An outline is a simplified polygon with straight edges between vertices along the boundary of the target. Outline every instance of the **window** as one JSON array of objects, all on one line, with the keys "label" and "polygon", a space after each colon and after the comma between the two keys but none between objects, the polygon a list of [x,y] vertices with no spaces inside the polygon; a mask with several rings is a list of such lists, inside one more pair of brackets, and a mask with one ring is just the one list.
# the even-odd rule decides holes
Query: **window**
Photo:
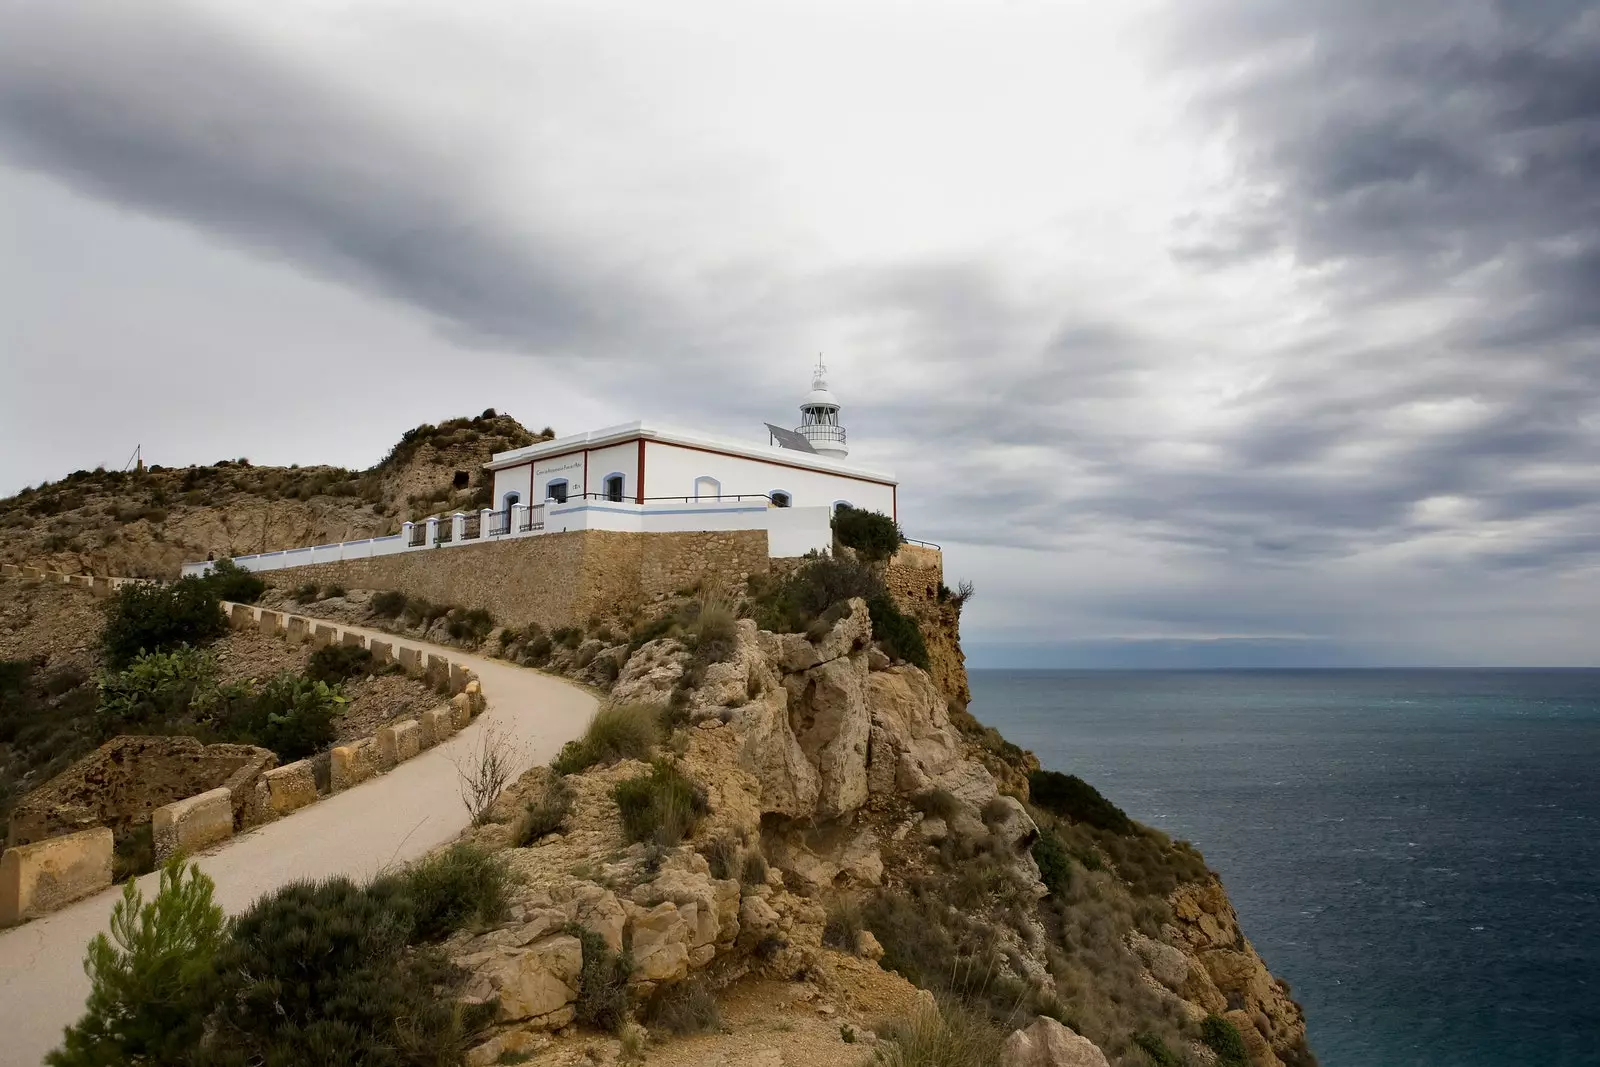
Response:
[{"label": "window", "polygon": [[558,503],[566,503],[568,499],[568,480],[564,479],[554,479],[547,483],[546,492],[546,499],[552,500]]},{"label": "window", "polygon": [[853,505],[847,500],[835,500],[832,506],[834,512],[841,508],[850,509]]},{"label": "window", "polygon": [[502,510],[509,512],[511,508],[520,502],[520,493],[516,492],[509,492],[504,495]]},{"label": "window", "polygon": [[774,490],[770,495],[772,507],[785,508],[791,507],[792,499],[789,493],[782,490]]},{"label": "window", "polygon": [[694,488],[694,496],[696,500],[721,500],[721,485],[718,479],[708,476],[701,476],[695,479]]},{"label": "window", "polygon": [[605,499],[612,502],[621,502],[624,498],[624,476],[620,473],[615,473],[605,477],[603,484],[603,490]]}]

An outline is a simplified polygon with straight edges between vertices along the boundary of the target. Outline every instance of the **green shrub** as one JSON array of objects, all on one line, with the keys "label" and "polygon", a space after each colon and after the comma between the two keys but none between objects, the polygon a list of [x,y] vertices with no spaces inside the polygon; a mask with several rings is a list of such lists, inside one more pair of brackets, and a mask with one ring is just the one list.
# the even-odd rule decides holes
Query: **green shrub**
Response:
[{"label": "green shrub", "polygon": [[220,599],[238,603],[255,603],[266,591],[268,583],[258,575],[236,564],[232,559],[223,559],[212,563],[210,572],[203,579],[216,593]]},{"label": "green shrub", "polygon": [[367,648],[342,644],[322,646],[311,655],[304,673],[309,678],[332,685],[355,678],[367,676],[373,672],[372,654]]},{"label": "green shrub", "polygon": [[303,604],[317,600],[319,589],[317,584],[308,582],[297,586],[291,597],[298,603]]},{"label": "green shrub", "polygon": [[684,1036],[720,1030],[722,1023],[720,1008],[714,992],[701,973],[695,974],[662,990],[647,1004],[644,1016],[645,1023],[652,1031],[661,1030],[679,1036]]},{"label": "green shrub", "polygon": [[661,740],[660,709],[653,705],[623,704],[602,706],[591,721],[583,737],[567,743],[552,763],[553,769],[560,774],[579,773],[599,763],[614,763],[623,759],[648,759]]},{"label": "green shrub", "polygon": [[542,666],[548,663],[553,651],[553,642],[548,635],[541,633],[527,640],[523,648],[522,658],[524,663],[536,666]]},{"label": "green shrub", "polygon": [[529,802],[513,836],[515,847],[528,847],[544,836],[561,830],[570,814],[575,797],[571,786],[561,775],[553,773],[546,782],[543,790],[536,800]]},{"label": "green shrub", "polygon": [[85,966],[92,984],[84,1016],[66,1030],[63,1046],[45,1057],[50,1067],[95,1067],[125,1063],[176,1064],[185,1062],[201,1041],[214,987],[213,958],[223,943],[226,927],[222,909],[213,902],[214,883],[195,866],[187,867],[176,857],[163,868],[156,896],[146,904],[136,883],[130,880],[112,910],[110,939],[103,932],[90,941]]},{"label": "green shrub", "polygon": [[323,599],[337,598],[341,598],[345,596],[347,591],[342,584],[334,583],[330,583],[323,588]]},{"label": "green shrub", "polygon": [[170,652],[152,652],[135,657],[124,670],[102,676],[99,686],[99,704],[95,714],[95,726],[98,736],[105,738],[119,734],[157,731],[188,732],[181,727],[188,722],[192,706],[199,700],[202,704],[215,686],[216,668],[214,658],[200,649],[180,648]]},{"label": "green shrub", "polygon": [[1231,1021],[1212,1013],[1204,1019],[1201,1025],[1201,1039],[1217,1056],[1216,1067],[1249,1067],[1250,1061],[1248,1050],[1240,1033]]},{"label": "green shrub", "polygon": [[492,614],[482,608],[466,609],[458,607],[450,610],[446,617],[446,631],[450,639],[477,643],[484,640],[494,630],[495,622]]},{"label": "green shrub", "polygon": [[886,592],[867,600],[874,638],[888,654],[925,670],[931,667],[924,637],[915,618],[902,612]]},{"label": "green shrub", "polygon": [[504,918],[509,906],[510,872],[502,861],[479,847],[462,842],[413,864],[397,876],[400,895],[406,900],[413,928],[411,940],[425,942],[441,940],[460,929],[494,922]]},{"label": "green shrub", "polygon": [[698,821],[709,809],[704,791],[667,761],[657,761],[649,774],[618,783],[613,790],[613,797],[618,807],[626,839],[631,842],[649,842],[665,847],[676,846],[691,834]]},{"label": "green shrub", "polygon": [[1081,778],[1047,770],[1039,770],[1029,774],[1029,796],[1035,805],[1060,816],[1118,834],[1131,834],[1137,827],[1127,815]]},{"label": "green shrub", "polygon": [[726,603],[708,598],[699,602],[686,628],[693,640],[696,657],[707,663],[720,662],[729,658],[738,646],[738,620],[733,610]]},{"label": "green shrub", "polygon": [[391,619],[397,618],[405,611],[407,604],[407,598],[404,593],[393,590],[386,590],[374,594],[369,603],[369,609],[372,614],[380,618]]},{"label": "green shrub", "polygon": [[630,653],[650,642],[669,635],[680,625],[677,613],[668,613],[660,617],[635,628],[630,635],[629,648]]},{"label": "green shrub", "polygon": [[107,664],[113,669],[122,669],[142,653],[166,651],[182,645],[203,646],[220,637],[228,629],[215,589],[202,579],[191,577],[166,585],[129,584],[122,587],[106,604],[107,619],[101,636]]},{"label": "green shrub", "polygon": [[839,544],[854,549],[862,560],[869,562],[887,561],[898,550],[903,541],[900,529],[893,519],[883,514],[844,506],[836,508],[832,523],[834,535]]},{"label": "green shrub", "polygon": [[570,649],[575,649],[582,643],[584,634],[580,628],[574,627],[561,627],[551,631],[550,635],[555,643]]},{"label": "green shrub", "polygon": [[614,953],[603,936],[585,927],[573,924],[567,927],[567,932],[579,938],[582,946],[582,963],[578,995],[574,1004],[576,1022],[610,1033],[618,1031],[629,1018],[628,981],[632,971],[632,961],[628,952]]},{"label": "green shrub", "polygon": [[1041,880],[1052,895],[1059,897],[1064,895],[1071,886],[1071,859],[1065,845],[1054,832],[1041,827],[1039,835],[1031,845],[1031,853],[1041,872]]},{"label": "green shrub", "polygon": [[1146,1031],[1141,1031],[1132,1036],[1132,1042],[1147,1055],[1153,1067],[1182,1067],[1183,1062],[1177,1054],[1173,1052],[1160,1036]]},{"label": "green shrub", "polygon": [[853,560],[825,557],[807,562],[782,581],[775,584],[753,584],[757,623],[761,628],[778,632],[805,632],[811,623],[836,604],[855,597],[868,600],[885,593],[884,581],[871,568]]},{"label": "green shrub", "polygon": [[457,1067],[473,1033],[491,1019],[491,1005],[463,1010],[453,996],[464,976],[435,949],[407,950],[416,929],[402,879],[394,876],[363,889],[346,879],[290,884],[260,899],[236,919],[231,937],[216,955],[216,969],[222,980],[212,1021],[211,1060],[217,1063],[384,1065],[388,1067]]},{"label": "green shrub", "polygon": [[256,744],[271,749],[282,762],[290,762],[313,754],[330,745],[335,738],[334,719],[347,700],[335,686],[290,672],[283,672],[267,682],[258,692],[242,695],[228,702],[218,715],[218,727],[229,740]]}]

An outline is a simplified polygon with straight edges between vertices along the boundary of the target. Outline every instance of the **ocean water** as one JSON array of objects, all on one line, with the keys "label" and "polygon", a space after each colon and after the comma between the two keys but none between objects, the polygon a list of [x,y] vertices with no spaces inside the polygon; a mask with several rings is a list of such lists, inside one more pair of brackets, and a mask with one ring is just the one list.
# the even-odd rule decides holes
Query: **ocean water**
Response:
[{"label": "ocean water", "polygon": [[1221,877],[1254,945],[1307,1010],[1311,1043],[1324,1067],[1589,1067],[1600,1064],[1600,671],[1241,671],[1207,672],[973,671],[973,712],[1054,769],[1079,774],[1135,817],[1197,845]]}]

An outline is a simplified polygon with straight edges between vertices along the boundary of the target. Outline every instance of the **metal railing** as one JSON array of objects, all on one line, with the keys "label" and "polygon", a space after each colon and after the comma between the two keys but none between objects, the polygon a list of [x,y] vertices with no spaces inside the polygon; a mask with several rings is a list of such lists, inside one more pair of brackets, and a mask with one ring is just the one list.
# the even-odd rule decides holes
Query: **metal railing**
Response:
[{"label": "metal railing", "polygon": [[453,542],[453,522],[448,520],[439,521],[436,525],[436,532],[434,544],[439,545]]},{"label": "metal railing", "polygon": [[942,552],[941,546],[935,543],[909,538],[902,536],[901,540],[903,543],[916,545],[933,549]]},{"label": "metal railing", "polygon": [[820,441],[846,443],[846,430],[842,427],[818,423],[797,427],[794,432],[812,442]]},{"label": "metal railing", "polygon": [[524,533],[544,529],[544,505],[535,505],[527,508],[517,532]]},{"label": "metal railing", "polygon": [[510,533],[511,519],[511,510],[507,509],[490,513],[490,525],[487,536],[502,536]]},{"label": "metal railing", "polygon": [[462,540],[478,539],[481,535],[481,513],[471,513],[464,516],[462,527]]},{"label": "metal railing", "polygon": [[416,523],[410,532],[410,536],[407,543],[408,547],[415,548],[425,546],[427,531],[426,523]]},{"label": "metal railing", "polygon": [[[764,493],[755,494],[724,494],[713,496],[704,495],[668,496],[648,496],[642,499],[645,504],[661,502],[700,503],[735,502],[759,500],[771,504],[771,495]],[[598,493],[571,494],[568,501],[589,500],[629,503],[638,503],[638,498],[625,495],[619,498],[602,492]]]}]

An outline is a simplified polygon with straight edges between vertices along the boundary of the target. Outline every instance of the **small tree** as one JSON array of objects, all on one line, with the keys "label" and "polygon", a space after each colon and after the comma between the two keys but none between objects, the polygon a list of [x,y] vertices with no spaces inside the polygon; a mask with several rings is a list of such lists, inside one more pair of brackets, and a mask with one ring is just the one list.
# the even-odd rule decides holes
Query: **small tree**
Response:
[{"label": "small tree", "polygon": [[841,505],[836,509],[833,520],[833,529],[839,544],[854,549],[862,560],[869,562],[881,562],[893,556],[904,540],[897,523],[889,516]]},{"label": "small tree", "polygon": [[222,600],[238,603],[255,603],[266,591],[267,583],[258,575],[240,566],[231,559],[224,559],[214,562],[204,579]]},{"label": "small tree", "polygon": [[63,1045],[45,1058],[50,1067],[107,1067],[128,1063],[172,1064],[185,1062],[201,1041],[213,983],[213,957],[224,940],[226,925],[222,909],[213,902],[214,883],[193,864],[186,869],[181,858],[175,856],[161,871],[159,892],[146,904],[134,880],[127,881],[121,900],[112,908],[111,938],[99,933],[90,943],[84,966],[93,984],[84,1016],[66,1031]]},{"label": "small tree", "polygon": [[508,783],[515,777],[524,761],[522,747],[514,742],[511,733],[486,722],[479,734],[479,742],[475,749],[452,759],[458,772],[460,795],[474,825],[482,822]]},{"label": "small tree", "polygon": [[189,577],[168,585],[136,584],[125,585],[107,604],[107,618],[101,638],[109,667],[120,670],[143,652],[166,651],[181,645],[203,646],[220,637],[227,628],[216,589],[202,578]]}]

